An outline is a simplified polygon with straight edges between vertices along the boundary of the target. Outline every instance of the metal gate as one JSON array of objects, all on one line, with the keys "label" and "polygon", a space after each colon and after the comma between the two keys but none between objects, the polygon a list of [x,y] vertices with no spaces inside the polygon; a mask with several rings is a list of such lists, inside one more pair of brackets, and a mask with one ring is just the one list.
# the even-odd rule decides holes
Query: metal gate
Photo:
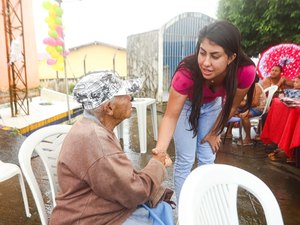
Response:
[{"label": "metal gate", "polygon": [[194,53],[198,36],[199,31],[206,25],[214,21],[214,19],[203,14],[199,13],[186,13],[180,15],[172,20],[169,24],[166,25],[163,35],[163,90],[166,91],[169,89],[171,80],[175,70],[179,62],[186,56],[190,55]]}]

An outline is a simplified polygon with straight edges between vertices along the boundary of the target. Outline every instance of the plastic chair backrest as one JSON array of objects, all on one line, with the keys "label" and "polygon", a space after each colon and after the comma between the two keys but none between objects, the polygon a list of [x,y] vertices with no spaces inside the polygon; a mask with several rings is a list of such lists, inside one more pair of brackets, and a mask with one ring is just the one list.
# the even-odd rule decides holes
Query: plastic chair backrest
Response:
[{"label": "plastic chair backrest", "polygon": [[27,181],[29,187],[31,191],[38,210],[42,225],[48,224],[48,218],[44,203],[42,194],[36,178],[32,168],[31,159],[33,151],[37,153],[44,165],[49,182],[53,206],[55,206],[55,197],[58,189],[57,180],[57,170],[56,172],[57,164],[57,159],[60,152],[62,143],[66,135],[70,129],[72,125],[53,125],[44,127],[34,132],[29,136],[25,140],[21,146],[18,156],[21,169]]},{"label": "plastic chair backrest", "polygon": [[264,211],[266,221],[268,225],[283,225],[283,221],[280,209],[277,201],[272,192],[264,182],[254,175],[244,170],[233,166],[221,164],[212,164],[198,167],[191,172],[184,183],[181,192],[179,200],[178,212],[179,224],[198,225],[239,225],[237,206],[237,192],[239,187],[244,189],[254,195],[260,203]]},{"label": "plastic chair backrest", "polygon": [[252,126],[254,127],[259,125],[258,129],[258,133],[260,133],[262,129],[262,125],[261,121],[260,121],[263,115],[268,111],[274,95],[277,90],[278,90],[278,86],[277,85],[273,85],[263,90],[266,96],[266,103],[263,112],[259,116],[251,117],[250,119],[251,123],[251,127]]},{"label": "plastic chair backrest", "polygon": [[265,113],[266,113],[270,106],[271,102],[273,98],[273,96],[278,89],[278,86],[276,85],[274,85],[269,87],[265,89],[264,88],[264,92],[267,96],[266,104],[265,105],[262,115]]}]

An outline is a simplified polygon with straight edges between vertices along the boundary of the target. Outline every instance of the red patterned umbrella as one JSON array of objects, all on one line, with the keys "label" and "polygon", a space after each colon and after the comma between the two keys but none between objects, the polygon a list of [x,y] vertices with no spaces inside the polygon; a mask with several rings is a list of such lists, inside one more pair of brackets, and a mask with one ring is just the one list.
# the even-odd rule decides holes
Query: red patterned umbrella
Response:
[{"label": "red patterned umbrella", "polygon": [[262,53],[257,65],[257,68],[260,78],[263,79],[269,76],[272,68],[273,66],[278,65],[282,66],[283,70],[282,75],[288,78],[292,79],[298,75],[300,75],[300,45],[295,44],[291,43],[285,43],[277,45],[271,47]]}]

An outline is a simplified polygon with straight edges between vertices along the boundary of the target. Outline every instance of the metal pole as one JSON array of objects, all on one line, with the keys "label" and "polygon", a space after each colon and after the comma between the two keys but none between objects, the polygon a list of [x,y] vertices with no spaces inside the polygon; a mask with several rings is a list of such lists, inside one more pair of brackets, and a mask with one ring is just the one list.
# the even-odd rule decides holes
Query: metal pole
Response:
[{"label": "metal pole", "polygon": [[[66,62],[66,58],[65,54],[63,55],[64,59],[64,72],[65,86],[66,90],[67,106],[68,120],[68,124],[71,124],[70,106],[69,101],[69,88],[67,75]],[[58,0],[59,6],[60,8],[61,6],[61,4],[62,0]],[[65,52],[65,43],[63,43],[63,52]],[[64,40],[65,40],[64,36],[64,32],[62,32],[63,41]]]},{"label": "metal pole", "polygon": [[116,53],[114,53],[113,60],[113,71],[115,74],[115,61]]},{"label": "metal pole", "polygon": [[87,54],[85,54],[83,62],[84,70],[84,75],[86,75],[86,60]]},{"label": "metal pole", "polygon": [[[64,55],[64,74],[65,80],[66,92],[67,102],[68,118],[68,124],[71,124],[70,106],[69,99],[69,88],[67,75],[66,64],[66,58]],[[65,51],[65,47],[63,44],[63,51]]]},{"label": "metal pole", "polygon": [[[24,31],[23,21],[22,0],[2,0],[2,11],[0,12],[3,16],[3,22],[5,42],[6,46],[7,66],[10,100],[11,114],[14,118],[19,112],[18,108],[22,109],[28,116],[29,114],[28,87],[27,82],[26,57]],[[19,61],[14,61],[10,62],[12,42],[20,37],[21,41],[20,46],[22,49],[23,60]]]}]

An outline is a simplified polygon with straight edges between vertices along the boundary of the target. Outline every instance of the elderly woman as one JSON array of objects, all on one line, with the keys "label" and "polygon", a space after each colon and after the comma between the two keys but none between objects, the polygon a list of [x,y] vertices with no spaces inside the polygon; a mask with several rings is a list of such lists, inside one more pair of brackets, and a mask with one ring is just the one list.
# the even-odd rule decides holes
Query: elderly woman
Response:
[{"label": "elderly woman", "polygon": [[163,196],[165,189],[162,184],[167,175],[165,167],[170,166],[170,162],[166,157],[166,153],[161,153],[152,157],[146,167],[140,171],[136,171],[122,149],[118,139],[113,132],[114,128],[125,119],[131,116],[132,109],[131,98],[128,94],[139,89],[140,83],[137,79],[132,82],[120,80],[117,76],[109,72],[102,72],[85,76],[75,87],[73,93],[76,100],[84,106],[84,116],[74,124],[65,139],[58,160],[57,172],[60,191],[56,198],[56,206],[53,211],[50,220],[50,225],[77,224],[87,225],[96,224],[111,225],[152,224],[148,211],[140,205],[146,202],[151,206],[156,206]]}]

